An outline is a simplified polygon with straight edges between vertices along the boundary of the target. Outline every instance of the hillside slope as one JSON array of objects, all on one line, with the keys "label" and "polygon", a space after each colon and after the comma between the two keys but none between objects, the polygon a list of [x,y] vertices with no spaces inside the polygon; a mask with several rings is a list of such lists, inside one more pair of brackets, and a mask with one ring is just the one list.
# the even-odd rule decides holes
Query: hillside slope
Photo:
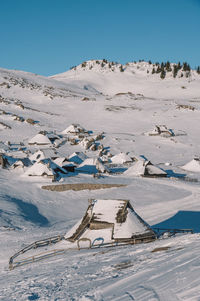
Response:
[{"label": "hillside slope", "polygon": [[[122,73],[119,65],[115,65],[114,71],[109,71],[106,66],[102,67],[95,63],[94,68],[80,66],[66,73],[49,78],[24,72],[0,69],[0,153],[13,159],[22,156],[30,158],[41,148],[45,154],[59,153],[60,159],[73,157],[75,152],[83,152],[88,158],[97,158],[103,149],[108,159],[115,155],[138,158],[142,155],[168,174],[167,178],[135,177],[124,173],[134,162],[118,164],[105,163],[113,171],[96,177],[89,173],[74,172],[63,175],[54,184],[77,184],[81,183],[100,184],[123,184],[124,186],[107,189],[57,192],[42,189],[42,185],[52,185],[52,180],[47,177],[26,175],[27,167],[13,169],[12,164],[5,168],[0,167],[0,236],[1,241],[0,258],[0,300],[6,300],[138,300],[194,300],[199,300],[200,281],[199,252],[200,215],[199,192],[200,173],[179,168],[200,155],[199,137],[200,99],[200,76],[191,70],[191,77],[174,77],[169,73],[163,81],[158,74],[151,74],[149,63],[142,62],[128,66]],[[192,228],[196,234],[179,235],[159,240],[152,243],[94,250],[69,251],[62,255],[19,267],[12,271],[8,270],[8,260],[15,252],[34,241],[59,234],[64,234],[83,216],[88,204],[88,199],[116,199],[129,199],[136,212],[153,227],[168,228]],[[40,132],[59,141],[45,146],[32,145],[28,142]],[[80,134],[63,134],[70,125],[75,123],[84,128]],[[155,135],[156,125],[168,130],[174,135]],[[84,138],[94,139],[97,149],[86,148]],[[95,139],[100,133],[101,140]],[[162,248],[157,252],[152,252],[157,248]]]},{"label": "hillside slope", "polygon": [[170,71],[165,71],[166,75],[164,80],[160,78],[160,72],[152,74],[152,70],[159,68],[154,64],[150,64],[147,62],[142,62],[128,63],[124,65],[101,60],[96,61],[92,60],[83,63],[66,72],[52,76],[51,78],[68,83],[75,83],[81,87],[87,89],[96,89],[104,94],[113,95],[122,92],[124,93],[131,92],[135,94],[142,94],[147,97],[158,97],[163,98],[163,94],[167,98],[180,97],[184,98],[196,96],[199,90],[200,80],[200,75],[195,70],[187,71],[183,71],[183,68],[178,70],[176,78],[173,77],[173,68],[174,64],[171,64]]}]

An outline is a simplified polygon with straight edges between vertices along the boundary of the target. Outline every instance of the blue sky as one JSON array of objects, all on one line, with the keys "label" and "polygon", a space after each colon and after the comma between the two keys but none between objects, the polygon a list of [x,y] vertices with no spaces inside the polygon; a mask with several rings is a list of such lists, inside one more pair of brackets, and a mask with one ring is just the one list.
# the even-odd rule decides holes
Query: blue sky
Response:
[{"label": "blue sky", "polygon": [[106,59],[123,63],[140,59],[156,61],[187,62],[194,68],[200,64],[200,0],[0,0],[0,67],[4,68],[24,70],[44,75],[50,75],[66,71],[72,66],[77,65],[83,61],[91,59]]}]

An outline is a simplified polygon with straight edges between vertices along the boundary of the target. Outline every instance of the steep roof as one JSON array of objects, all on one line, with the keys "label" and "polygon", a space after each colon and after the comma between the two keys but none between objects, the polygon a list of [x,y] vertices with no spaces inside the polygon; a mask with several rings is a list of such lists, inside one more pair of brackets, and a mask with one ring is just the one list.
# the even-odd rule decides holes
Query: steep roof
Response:
[{"label": "steep roof", "polygon": [[52,161],[55,163],[59,166],[61,167],[68,166],[74,166],[74,164],[66,159],[66,157],[59,157],[54,160]]},{"label": "steep roof", "polygon": [[56,154],[58,153],[54,151],[56,150],[50,149],[40,149],[38,150],[28,158],[32,161],[39,161],[43,159],[52,158],[59,156]]},{"label": "steep roof", "polygon": [[155,238],[155,234],[148,224],[135,212],[130,203],[129,200],[121,200],[117,199],[101,200],[103,199],[98,200],[90,200],[88,208],[82,220],[73,227],[70,231],[66,233],[65,238],[73,242],[81,238],[87,238],[93,241],[100,237],[106,243],[114,241],[127,240],[142,237],[144,238],[147,237]]},{"label": "steep roof", "polygon": [[73,162],[77,164],[81,164],[87,157],[88,159],[87,155],[86,155],[82,152],[75,152],[69,156],[68,159],[70,162]]},{"label": "steep roof", "polygon": [[0,142],[0,153],[6,153],[9,149],[9,147],[1,141]]},{"label": "steep roof", "polygon": [[22,158],[13,163],[11,167],[14,168],[19,167],[23,167],[21,168],[26,167],[33,165],[32,164],[32,163],[29,158]]},{"label": "steep roof", "polygon": [[132,166],[128,168],[128,170],[124,172],[125,175],[132,176],[167,176],[167,173],[163,170],[158,167],[154,166],[150,161],[142,158],[138,158],[138,159]]},{"label": "steep roof", "polygon": [[123,164],[127,162],[132,162],[132,158],[127,154],[122,152],[112,157],[111,160],[113,164]]},{"label": "steep roof", "polygon": [[151,136],[155,136],[158,135],[169,137],[167,136],[173,136],[175,135],[172,129],[168,129],[166,125],[156,125],[154,129],[154,130],[151,131],[147,133],[147,135]]},{"label": "steep roof", "polygon": [[61,132],[61,134],[71,134],[69,133],[75,134],[88,132],[81,126],[79,125],[81,124],[71,124],[71,125],[66,128],[66,129]]},{"label": "steep roof", "polygon": [[43,145],[47,145],[52,144],[48,137],[40,133],[38,133],[38,134],[34,136],[34,137],[30,139],[28,143],[30,144]]},{"label": "steep roof", "polygon": [[62,168],[53,162],[49,159],[45,159],[43,160],[42,160],[33,164],[25,173],[25,175],[32,176],[39,176],[46,175],[51,176],[56,175],[57,172],[66,173],[64,174],[68,173]]},{"label": "steep roof", "polygon": [[200,158],[197,158],[197,157],[193,159],[189,162],[183,166],[181,168],[187,171],[196,172],[200,172]]},{"label": "steep roof", "polygon": [[99,158],[88,158],[82,162],[77,169],[79,171],[93,174],[94,173],[103,172],[101,173],[108,172],[109,172],[109,170],[103,163]]}]

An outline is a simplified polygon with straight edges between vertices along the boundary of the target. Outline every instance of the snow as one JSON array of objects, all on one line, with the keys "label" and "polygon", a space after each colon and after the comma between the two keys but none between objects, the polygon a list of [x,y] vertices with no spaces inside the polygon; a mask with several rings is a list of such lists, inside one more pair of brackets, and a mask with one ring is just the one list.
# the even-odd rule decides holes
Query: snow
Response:
[{"label": "snow", "polygon": [[129,176],[133,175],[134,176],[139,176],[144,175],[145,171],[145,164],[143,160],[139,160],[137,161],[130,167],[128,169],[124,174]]},{"label": "snow", "polygon": [[[162,81],[157,74],[151,75],[151,66],[145,62],[129,64],[122,73],[119,69],[119,65],[113,66],[115,71],[111,71],[107,64],[102,68],[92,61],[85,68],[81,67],[50,78],[19,71],[0,69],[0,83],[4,82],[10,85],[9,89],[4,85],[0,85],[0,121],[12,128],[1,128],[0,134],[1,148],[11,156],[21,148],[25,148],[25,156],[33,154],[37,148],[27,143],[41,131],[60,133],[70,124],[79,124],[90,131],[103,133],[104,138],[99,142],[109,154],[132,153],[137,157],[143,155],[153,162],[155,167],[163,167],[174,173],[172,178],[158,178],[132,177],[123,162],[118,173],[104,174],[99,178],[93,178],[91,174],[77,172],[62,178],[63,183],[123,184],[126,186],[108,189],[57,192],[44,190],[40,186],[51,184],[49,179],[41,177],[27,177],[13,169],[3,169],[0,165],[0,236],[1,240],[0,257],[0,299],[5,300],[139,300],[181,300],[198,301],[200,294],[199,216],[200,212],[199,195],[199,186],[200,176],[197,171],[198,163],[193,161],[189,165],[190,170],[180,168],[200,153],[198,124],[200,108],[200,76],[193,70],[189,78],[178,76],[175,80],[170,74]],[[186,234],[157,240],[151,243],[109,248],[102,248],[77,251],[67,251],[62,255],[51,257],[45,260],[25,265],[9,271],[8,266],[9,257],[26,245],[38,240],[59,234],[65,234],[82,218],[87,207],[88,199],[125,199],[129,200],[137,213],[152,227],[193,228],[196,234]],[[72,145],[67,141],[62,140],[57,150],[63,157],[80,164],[87,158],[98,158],[98,151],[85,150],[84,155],[80,144]],[[143,134],[160,124],[174,130],[175,137],[150,136]],[[34,125],[14,120],[12,115],[35,120]],[[91,238],[102,237],[102,232],[98,230]],[[44,165],[35,165],[35,172],[40,172]],[[110,218],[111,212],[105,207],[104,216]],[[106,240],[110,235],[110,228],[104,234]],[[156,248],[164,248],[159,252],[151,252]],[[118,231],[128,232],[129,226]],[[187,177],[181,180],[177,175],[183,175]],[[188,110],[189,106],[193,106],[195,110]],[[52,144],[48,144],[44,147],[49,149]],[[90,100],[82,101],[86,97]],[[182,109],[177,109],[180,104]]]},{"label": "snow", "polygon": [[122,164],[128,162],[132,162],[132,161],[131,157],[127,154],[121,152],[121,153],[116,155],[111,158],[112,163],[115,164]]},{"label": "snow", "polygon": [[[52,76],[51,78],[69,84],[76,83],[80,87],[91,90],[95,95],[99,92],[109,95],[114,95],[118,93],[124,93],[131,92],[135,94],[142,94],[149,97],[158,97],[163,98],[163,96],[173,98],[174,96],[179,97],[183,96],[187,98],[196,96],[195,91],[197,89],[197,82],[199,77],[195,71],[192,71],[190,78],[178,78],[173,79],[172,73],[163,80],[159,78],[159,74],[152,75],[151,72],[154,65],[150,65],[146,62],[136,63],[138,64],[130,63],[125,67],[125,72],[119,72],[119,63],[113,71],[108,66],[108,64],[103,68],[94,61],[88,61],[86,68],[82,68],[80,64],[77,68],[66,72]],[[94,67],[90,69],[91,63]],[[150,74],[147,74],[147,70],[149,70]],[[184,89],[180,87],[186,87]]]},{"label": "snow", "polygon": [[61,134],[67,134],[71,133],[72,134],[77,134],[83,132],[85,132],[85,129],[78,124],[73,124],[69,126],[67,128],[61,132]]},{"label": "snow", "polygon": [[54,150],[52,149],[42,149],[38,150],[33,154],[28,158],[32,161],[39,161],[43,159],[51,158],[56,157],[58,156]]},{"label": "snow", "polygon": [[199,158],[195,158],[183,166],[181,168],[187,171],[196,172],[200,172],[200,162]]},{"label": "snow", "polygon": [[125,223],[119,224],[118,223],[114,230],[114,238],[123,238],[130,237],[135,234],[137,234],[135,235],[147,233],[149,230],[146,226],[146,225],[141,222],[138,218],[136,214],[129,209],[128,210],[127,219]]},{"label": "snow", "polygon": [[[100,240],[99,244],[104,243],[114,243],[116,239],[131,239],[134,235],[149,234],[150,232],[151,236],[153,233],[147,225],[138,216],[133,209],[129,208],[126,209],[127,214],[125,220],[121,221],[117,221],[117,215],[122,208],[127,205],[127,201],[125,200],[97,199],[99,200],[92,200],[92,208],[88,207],[87,214],[92,218],[91,224],[95,223],[95,221],[99,222],[106,223],[106,227],[104,226],[100,226],[100,229],[92,229],[89,221],[86,228],[82,234],[77,238],[80,240],[84,238],[91,241],[92,245],[97,241]],[[77,224],[69,231],[65,235],[66,239],[71,237],[76,231],[82,223],[82,220]],[[63,248],[65,244],[63,241]]]},{"label": "snow", "polygon": [[51,142],[48,137],[44,135],[39,133],[40,134],[38,134],[32,138],[30,139],[28,143],[30,144],[45,145],[51,144]]},{"label": "snow", "polygon": [[49,169],[51,168],[47,166],[47,165],[42,162],[37,162],[33,164],[34,165],[30,167],[25,173],[25,175],[32,176],[41,176],[45,174],[49,176],[52,176],[54,174],[53,170]]},{"label": "snow", "polygon": [[146,159],[142,158],[138,158],[137,161],[134,162],[132,166],[128,168],[128,170],[124,172],[125,175],[132,176],[143,176],[146,174],[152,176],[154,176],[159,175],[159,176],[163,175],[163,176],[167,175],[167,173],[159,168],[155,166],[149,161]]},{"label": "snow", "polygon": [[109,172],[109,169],[105,166],[104,165],[99,158],[87,158],[80,164],[76,170],[80,172],[86,172],[84,173],[94,174],[99,172],[103,173],[105,172]]},{"label": "snow", "polygon": [[86,159],[87,159],[87,156],[82,152],[75,152],[69,156],[68,159],[70,161],[75,163],[80,164]]}]

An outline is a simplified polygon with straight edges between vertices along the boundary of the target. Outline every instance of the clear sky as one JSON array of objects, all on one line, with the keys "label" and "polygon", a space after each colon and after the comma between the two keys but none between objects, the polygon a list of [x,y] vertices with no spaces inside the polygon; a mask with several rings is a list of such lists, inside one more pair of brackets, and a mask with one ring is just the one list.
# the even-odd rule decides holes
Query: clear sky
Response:
[{"label": "clear sky", "polygon": [[141,59],[161,62],[168,60],[172,62],[186,61],[194,68],[200,64],[200,0],[0,0],[0,67],[5,68],[23,70],[44,75],[51,75],[65,71],[71,67],[89,59],[106,59],[123,63]]}]

